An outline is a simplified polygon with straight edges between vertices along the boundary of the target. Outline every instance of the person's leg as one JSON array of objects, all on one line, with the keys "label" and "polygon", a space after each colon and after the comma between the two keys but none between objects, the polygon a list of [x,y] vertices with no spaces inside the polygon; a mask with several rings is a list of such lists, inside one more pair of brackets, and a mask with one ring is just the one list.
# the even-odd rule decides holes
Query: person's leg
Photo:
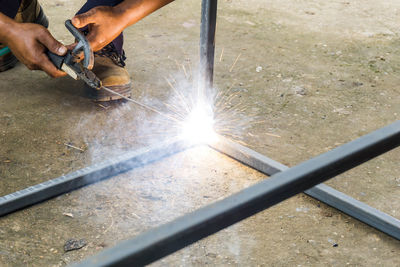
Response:
[{"label": "person's leg", "polygon": [[39,3],[38,0],[20,0],[21,3],[17,13],[14,18],[16,22],[25,23],[34,23],[39,24],[47,28],[49,23],[47,18],[44,13],[42,8]]},{"label": "person's leg", "polygon": [[[0,43],[0,72],[7,70],[13,67],[17,63],[17,59],[16,58],[11,52],[9,48],[5,45]],[[14,18],[16,15],[20,6],[20,1],[16,0],[0,0],[0,12],[9,17],[10,18]]]},{"label": "person's leg", "polygon": [[11,18],[14,18],[16,15],[20,6],[21,2],[21,0],[0,0],[0,12],[7,16]]},{"label": "person's leg", "polygon": [[[122,33],[109,44],[99,51],[94,53],[95,62],[94,67],[92,70],[101,81],[103,86],[116,92],[125,97],[130,97],[132,84],[130,76],[125,67],[125,62],[124,64],[125,57],[123,49],[123,35]],[[97,6],[114,6],[122,2],[124,0],[88,0],[77,13],[78,14],[84,13]],[[96,101],[107,101],[121,99],[121,97],[103,89],[99,90],[95,90],[91,88],[88,88],[89,95]]]},{"label": "person's leg", "polygon": [[[77,14],[81,14],[86,12],[95,7],[100,6],[113,6],[117,5],[123,1],[124,0],[87,0],[87,1],[77,13]],[[112,41],[115,47],[119,54],[123,55],[123,34],[121,33],[117,38]]]}]

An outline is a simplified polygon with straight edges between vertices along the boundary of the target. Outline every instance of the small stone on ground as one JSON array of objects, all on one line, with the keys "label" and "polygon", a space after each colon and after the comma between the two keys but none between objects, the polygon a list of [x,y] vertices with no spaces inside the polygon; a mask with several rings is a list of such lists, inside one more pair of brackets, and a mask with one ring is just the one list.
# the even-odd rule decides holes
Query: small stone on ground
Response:
[{"label": "small stone on ground", "polygon": [[80,249],[87,245],[87,243],[85,239],[79,239],[81,240],[73,239],[68,239],[64,245],[64,251],[66,252]]}]

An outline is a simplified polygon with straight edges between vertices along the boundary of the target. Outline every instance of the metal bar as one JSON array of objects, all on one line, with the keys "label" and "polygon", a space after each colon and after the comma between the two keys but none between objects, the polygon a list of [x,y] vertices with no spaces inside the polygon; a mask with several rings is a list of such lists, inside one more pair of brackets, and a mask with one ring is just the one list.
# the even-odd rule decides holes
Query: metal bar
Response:
[{"label": "metal bar", "polygon": [[297,194],[306,190],[388,151],[400,145],[400,120],[390,125],[323,154],[287,170],[276,174],[271,177],[220,201],[183,216],[171,222],[156,228],[130,240],[125,241],[82,262],[75,266],[142,266],[155,261],[222,229],[251,216]]},{"label": "metal bar", "polygon": [[324,184],[320,184],[304,192],[308,195],[325,203],[367,224],[399,240],[400,240],[400,220],[389,215],[353,198]]},{"label": "metal bar", "polygon": [[117,157],[99,164],[96,164],[57,178],[32,186],[2,197],[0,197],[0,216],[2,216],[62,194],[79,188],[89,184],[97,182],[146,164],[159,160],[188,148],[188,144],[179,139],[174,139],[157,144],[150,147],[143,148]]},{"label": "metal bar", "polygon": [[282,164],[259,153],[251,149],[241,145],[229,139],[222,136],[218,136],[218,141],[215,142],[209,145],[212,148],[240,162],[269,176],[271,176],[275,174],[289,169],[289,167]]},{"label": "metal bar", "polygon": [[[320,184],[304,192],[304,193],[349,215],[395,238],[400,240],[400,220],[376,209],[347,195],[324,184]],[[269,176],[288,169],[288,167],[265,156],[259,153],[223,137],[219,137],[219,141],[216,143],[211,145],[212,148],[232,158]]]},{"label": "metal bar", "polygon": [[200,80],[202,83],[200,86],[201,89],[212,88],[213,84],[214,61],[215,41],[216,22],[217,14],[217,0],[202,0],[201,20],[200,41]]}]

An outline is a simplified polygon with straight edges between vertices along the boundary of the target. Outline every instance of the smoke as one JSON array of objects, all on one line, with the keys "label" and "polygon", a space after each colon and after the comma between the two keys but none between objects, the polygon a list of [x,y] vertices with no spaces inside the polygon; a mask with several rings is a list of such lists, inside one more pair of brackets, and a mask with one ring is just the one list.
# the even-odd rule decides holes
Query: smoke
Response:
[{"label": "smoke", "polygon": [[[133,99],[157,111],[149,110],[128,101],[112,104],[106,109],[99,107],[82,117],[76,128],[77,134],[82,136],[87,148],[86,152],[89,159],[88,165],[109,160],[137,150],[168,142],[181,137],[187,121],[196,110],[200,109],[201,117],[194,116],[194,134],[204,127],[196,128],[202,117],[211,118],[213,129],[218,133],[237,140],[246,132],[253,119],[245,116],[246,106],[241,100],[240,93],[235,88],[219,93],[216,88],[207,88],[205,93],[199,92],[198,77],[181,66],[179,71],[164,78],[164,90],[144,92]],[[95,210],[96,216],[89,217],[90,222],[97,227],[105,230],[98,240],[121,239],[135,235],[145,230],[167,222],[177,217],[218,199],[226,186],[226,180],[215,177],[222,175],[216,171],[223,166],[215,166],[219,157],[218,153],[203,148],[185,151],[179,155],[166,158],[162,161],[153,163],[142,168],[135,166],[135,171],[110,179],[80,193],[79,198],[80,203],[92,203],[97,206],[101,206],[101,210]],[[228,249],[236,258],[240,254],[241,242],[233,232]],[[160,156],[153,153],[141,161],[145,164]],[[242,183],[239,181],[229,181],[229,183]]]},{"label": "smoke", "polygon": [[241,89],[232,86],[227,90],[218,92],[217,88],[203,88],[199,82],[198,71],[193,72],[190,64],[177,64],[178,71],[163,78],[164,89],[144,91],[137,96],[132,97],[142,105],[123,100],[117,103],[113,103],[104,109],[100,108],[93,110],[81,118],[76,128],[77,135],[82,137],[87,149],[89,164],[106,160],[133,150],[177,138],[185,138],[189,141],[197,141],[189,139],[206,139],[201,141],[205,142],[213,137],[214,132],[237,141],[242,141],[244,136],[246,136],[256,117],[248,112],[253,110],[241,98],[245,92]]}]

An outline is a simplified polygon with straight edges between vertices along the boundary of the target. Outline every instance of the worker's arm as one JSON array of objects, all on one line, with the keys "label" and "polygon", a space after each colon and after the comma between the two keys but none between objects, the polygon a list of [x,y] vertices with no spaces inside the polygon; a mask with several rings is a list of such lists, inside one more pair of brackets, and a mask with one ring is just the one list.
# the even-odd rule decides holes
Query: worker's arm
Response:
[{"label": "worker's arm", "polygon": [[167,4],[174,0],[125,0],[118,5],[113,7],[103,6],[96,7],[83,14],[77,15],[72,19],[73,25],[78,28],[82,28],[88,26],[90,31],[87,38],[90,43],[93,50],[98,51],[113,40],[126,28]]},{"label": "worker's arm", "polygon": [[6,44],[19,61],[26,65],[31,70],[42,70],[52,77],[58,77],[66,75],[63,71],[58,70],[51,62],[48,58],[45,52],[48,50],[59,55],[64,55],[67,51],[66,47],[53,38],[49,31],[44,27],[40,25],[28,23],[19,23],[11,19],[0,12],[0,43]]}]

